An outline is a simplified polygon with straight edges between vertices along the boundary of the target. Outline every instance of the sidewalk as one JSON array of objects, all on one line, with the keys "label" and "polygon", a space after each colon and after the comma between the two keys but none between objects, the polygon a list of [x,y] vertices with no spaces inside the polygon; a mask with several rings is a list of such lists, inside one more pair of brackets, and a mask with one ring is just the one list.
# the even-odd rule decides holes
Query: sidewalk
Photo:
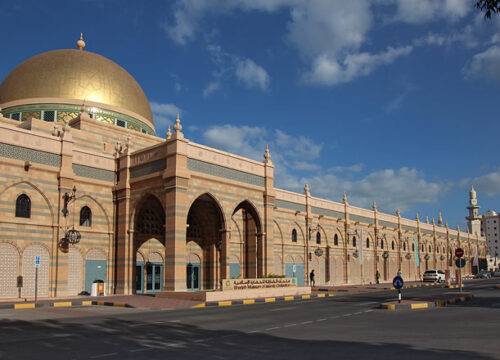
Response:
[{"label": "sidewalk", "polygon": [[[391,282],[385,282],[387,283],[373,284],[355,284],[349,285],[350,284],[341,285],[319,285],[311,288],[313,292],[321,292],[325,291],[330,292],[370,292],[384,290],[395,290]],[[424,283],[420,281],[409,281],[405,283],[404,288],[419,287],[438,286],[445,287],[445,283],[441,283],[441,284],[429,282]],[[457,285],[454,284],[449,287],[454,289]]]}]

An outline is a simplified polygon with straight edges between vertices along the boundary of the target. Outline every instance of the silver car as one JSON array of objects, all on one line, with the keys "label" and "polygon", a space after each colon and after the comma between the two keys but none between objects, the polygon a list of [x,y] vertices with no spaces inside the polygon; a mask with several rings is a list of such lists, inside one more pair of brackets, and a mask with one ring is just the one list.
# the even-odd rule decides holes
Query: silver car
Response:
[{"label": "silver car", "polygon": [[426,282],[430,281],[431,282],[435,282],[439,283],[443,281],[445,281],[445,275],[443,271],[439,270],[428,270],[424,272],[423,277],[423,281]]}]

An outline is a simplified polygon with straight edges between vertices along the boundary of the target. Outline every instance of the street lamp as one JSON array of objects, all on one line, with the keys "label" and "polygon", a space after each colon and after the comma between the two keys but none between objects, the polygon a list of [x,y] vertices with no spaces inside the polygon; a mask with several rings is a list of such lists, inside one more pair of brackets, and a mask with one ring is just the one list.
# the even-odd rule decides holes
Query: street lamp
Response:
[{"label": "street lamp", "polygon": [[74,207],[76,200],[76,194],[77,190],[76,186],[74,186],[71,193],[66,192],[63,196],[63,200],[64,202],[63,206],[62,213],[65,218],[69,215],[68,204],[73,200],[73,223],[70,230],[68,226],[66,228],[65,237],[60,240],[59,245],[62,251],[67,251],[67,244],[71,244],[73,245],[78,243],[81,239],[81,235],[79,231],[75,229],[74,223],[75,221],[75,211]]}]

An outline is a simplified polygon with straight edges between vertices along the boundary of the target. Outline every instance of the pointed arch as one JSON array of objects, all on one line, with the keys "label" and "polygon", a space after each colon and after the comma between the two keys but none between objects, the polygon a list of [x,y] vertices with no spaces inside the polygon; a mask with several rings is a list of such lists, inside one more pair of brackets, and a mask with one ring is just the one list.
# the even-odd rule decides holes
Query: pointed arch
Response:
[{"label": "pointed arch", "polygon": [[194,203],[198,200],[212,201],[218,214],[222,221],[221,223],[221,227],[222,229],[226,229],[227,219],[226,221],[226,216],[221,203],[220,202],[212,193],[208,192],[203,192],[195,198],[194,199],[191,203],[189,207],[190,210]]},{"label": "pointed arch", "polygon": [[6,187],[0,192],[0,198],[2,198],[4,193],[11,188],[13,188],[21,184],[25,184],[29,186],[34,190],[40,194],[45,201],[47,206],[48,207],[50,212],[51,224],[55,223],[54,222],[54,209],[49,199],[45,194],[40,188],[39,186],[31,182],[23,180],[15,182],[14,182],[10,184]]},{"label": "pointed arch", "polygon": [[237,205],[233,211],[232,216],[238,212],[240,210],[244,210],[250,213],[250,214],[253,218],[256,224],[257,231],[258,233],[262,233],[262,219],[257,208],[256,207],[251,201],[246,199],[242,201]]},{"label": "pointed arch", "polygon": [[281,241],[280,240],[280,244],[281,246],[284,242],[284,238],[283,233],[281,227],[278,222],[274,219],[273,220],[273,221],[277,230],[278,230],[280,239]]},{"label": "pointed arch", "polygon": [[108,232],[111,231],[111,227],[110,218],[106,210],[102,204],[93,196],[88,194],[85,194],[77,198],[76,201],[83,201],[88,198],[89,199],[94,203],[95,203],[100,210],[101,210],[104,215]]}]

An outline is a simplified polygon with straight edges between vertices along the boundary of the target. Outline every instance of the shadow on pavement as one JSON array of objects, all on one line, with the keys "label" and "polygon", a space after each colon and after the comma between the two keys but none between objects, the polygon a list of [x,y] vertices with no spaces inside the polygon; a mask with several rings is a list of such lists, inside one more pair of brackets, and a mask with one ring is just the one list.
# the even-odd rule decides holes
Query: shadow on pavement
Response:
[{"label": "shadow on pavement", "polygon": [[57,359],[82,359],[86,358],[125,359],[156,358],[181,359],[259,359],[376,359],[410,358],[415,359],[493,359],[473,351],[465,351],[415,348],[408,344],[370,343],[351,341],[319,340],[299,340],[275,336],[268,333],[256,333],[250,334],[238,331],[220,330],[210,330],[180,323],[166,322],[154,324],[145,324],[134,321],[105,319],[99,324],[67,324],[55,320],[38,322],[4,321],[0,323],[0,332],[4,335],[0,339],[0,359],[46,358]]}]

